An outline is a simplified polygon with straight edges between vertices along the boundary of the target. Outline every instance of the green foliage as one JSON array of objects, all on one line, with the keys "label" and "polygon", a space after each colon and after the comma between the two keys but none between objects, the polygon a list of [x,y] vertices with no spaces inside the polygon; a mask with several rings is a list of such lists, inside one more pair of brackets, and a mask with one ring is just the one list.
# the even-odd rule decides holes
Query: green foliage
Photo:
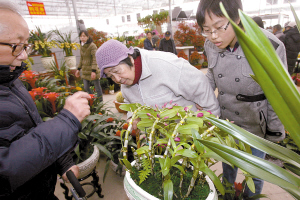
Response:
[{"label": "green foliage", "polygon": [[147,179],[147,178],[151,172],[150,160],[146,159],[142,159],[142,162],[143,170],[139,171],[139,177],[140,179],[139,184],[140,184]]}]

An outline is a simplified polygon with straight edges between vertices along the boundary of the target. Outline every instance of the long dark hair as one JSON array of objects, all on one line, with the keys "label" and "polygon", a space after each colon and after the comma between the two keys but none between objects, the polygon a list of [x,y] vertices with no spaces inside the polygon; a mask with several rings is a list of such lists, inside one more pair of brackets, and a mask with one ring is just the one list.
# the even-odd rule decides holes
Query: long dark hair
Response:
[{"label": "long dark hair", "polygon": [[[133,63],[132,63],[130,58],[128,57],[123,60],[119,62],[121,63],[118,64],[124,63],[131,67],[133,66]],[[139,55],[140,57],[140,53],[138,49],[134,49],[134,50],[133,54],[128,54],[134,58],[132,59],[136,59]]]},{"label": "long dark hair", "polygon": [[[83,32],[88,38],[87,42],[86,43],[88,44],[93,42],[93,40],[90,36],[88,32],[89,31],[83,30],[81,30],[79,34],[79,38]],[[80,42],[81,42],[81,41],[80,40]]]}]

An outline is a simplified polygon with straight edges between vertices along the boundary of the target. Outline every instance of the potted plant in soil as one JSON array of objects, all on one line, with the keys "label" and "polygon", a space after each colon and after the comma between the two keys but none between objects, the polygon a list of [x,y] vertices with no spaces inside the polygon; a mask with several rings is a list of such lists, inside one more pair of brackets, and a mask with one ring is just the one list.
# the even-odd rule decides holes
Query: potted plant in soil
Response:
[{"label": "potted plant in soil", "polygon": [[69,69],[76,69],[76,58],[73,54],[73,50],[76,50],[80,48],[80,44],[72,41],[72,31],[70,31],[67,33],[61,33],[58,29],[51,31],[58,37],[54,39],[56,42],[58,47],[62,49],[65,54],[65,55],[64,59],[66,64]]},{"label": "potted plant in soil", "polygon": [[42,33],[40,28],[36,26],[37,32],[31,31],[30,34],[29,42],[34,44],[34,50],[38,52],[38,54],[42,56],[41,60],[44,68],[47,69],[49,69],[51,65],[52,62],[54,62],[54,58],[51,56],[51,52],[52,53],[50,49],[56,47],[56,44],[54,40],[49,41],[51,37],[51,32],[46,33]]},{"label": "potted plant in soil", "polygon": [[119,111],[117,112],[123,113],[127,113],[127,111],[125,111],[121,109],[120,110],[120,105],[124,104],[124,96],[123,98],[122,93],[120,90],[116,95],[116,100],[114,100],[113,104],[114,102],[116,109]]},{"label": "potted plant in soil", "polygon": [[[253,176],[258,177],[281,187],[288,192],[296,199],[300,199],[300,180],[298,176],[300,175],[300,156],[294,152],[283,147],[256,136],[227,121],[207,116],[203,119],[203,123],[198,121],[194,124],[203,125],[201,129],[192,130],[193,126],[187,126],[170,134],[162,124],[161,118],[168,119],[174,116],[174,111],[154,109],[139,105],[122,105],[122,108],[133,112],[133,119],[138,115],[141,119],[139,126],[146,129],[149,145],[135,152],[142,157],[136,157],[137,163],[142,163],[144,168],[141,173],[142,180],[151,175],[154,157],[153,156],[153,148],[159,144],[165,143],[164,139],[157,138],[157,129],[163,133],[168,140],[169,154],[163,158],[159,160],[159,164],[162,168],[160,176],[164,178],[162,186],[165,199],[172,199],[173,193],[178,193],[178,191],[173,189],[173,183],[169,176],[170,166],[175,166],[176,156],[185,156],[184,159],[189,159],[193,157],[191,150],[203,151],[203,158],[209,157],[218,160],[224,159],[228,162],[240,168]],[[299,135],[300,125],[299,121],[300,115],[299,107],[300,103],[300,95],[288,74],[284,69],[270,42],[261,31],[253,20],[240,11],[240,16],[245,32],[228,17],[236,33],[236,34],[255,75],[253,77],[261,86],[278,116],[289,132],[296,145],[300,148],[300,137]],[[281,168],[276,165],[247,153],[249,145],[284,161],[284,165],[287,170]],[[181,121],[175,125],[175,129],[184,125],[189,122],[188,117],[181,119],[185,116],[180,107],[178,111]],[[188,145],[185,145],[186,139],[176,145],[175,140],[176,134],[181,134],[187,138],[192,138],[193,142],[189,141]],[[133,168],[125,158],[123,161],[130,173],[134,174]],[[126,137],[131,127],[131,123],[125,135],[125,141],[123,149],[125,153],[127,152]],[[200,169],[209,175],[213,177],[208,171],[204,171],[207,167],[200,162]],[[247,175],[246,182],[250,189],[254,186]],[[192,162],[194,169],[198,167],[198,162]],[[189,130],[192,134],[182,134],[181,132]],[[239,144],[235,143],[234,139],[239,139]],[[228,16],[224,8],[221,6],[223,12]],[[297,23],[300,28],[300,21],[296,18]],[[176,146],[184,146],[180,150]],[[151,133],[146,128],[151,127]],[[175,157],[168,157],[175,153]],[[207,130],[204,126],[207,122]],[[293,14],[296,16],[294,11],[292,7]],[[220,187],[214,182],[217,188]],[[167,122],[165,127],[169,126]],[[245,151],[237,150],[239,148]]]}]

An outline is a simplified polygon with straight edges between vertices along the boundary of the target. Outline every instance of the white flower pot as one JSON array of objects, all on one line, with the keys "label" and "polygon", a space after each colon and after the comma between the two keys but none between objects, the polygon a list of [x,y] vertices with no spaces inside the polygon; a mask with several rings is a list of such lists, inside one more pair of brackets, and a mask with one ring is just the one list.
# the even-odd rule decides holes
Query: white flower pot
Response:
[{"label": "white flower pot", "polygon": [[76,56],[65,56],[64,59],[66,66],[70,69],[76,69]]},{"label": "white flower pot", "polygon": [[114,90],[109,90],[109,94],[114,94]]},{"label": "white flower pot", "polygon": [[41,57],[42,66],[47,70],[51,70],[51,67],[54,63],[55,65],[55,62],[54,57],[50,56],[52,57]]},{"label": "white flower pot", "polygon": [[[127,195],[130,200],[160,200],[145,191],[141,188],[131,179],[130,174],[127,170],[124,179],[124,188]],[[218,196],[214,185],[210,178],[207,176],[206,175],[206,180],[208,183],[210,188],[210,192],[206,200],[218,200]],[[133,165],[135,164],[135,161],[134,161],[130,164]]]},{"label": "white flower pot", "polygon": [[80,179],[90,174],[93,170],[97,164],[97,163],[99,159],[100,153],[99,149],[95,146],[94,145],[94,150],[92,155],[87,159],[84,161],[76,165],[79,167],[79,175],[78,179]]}]

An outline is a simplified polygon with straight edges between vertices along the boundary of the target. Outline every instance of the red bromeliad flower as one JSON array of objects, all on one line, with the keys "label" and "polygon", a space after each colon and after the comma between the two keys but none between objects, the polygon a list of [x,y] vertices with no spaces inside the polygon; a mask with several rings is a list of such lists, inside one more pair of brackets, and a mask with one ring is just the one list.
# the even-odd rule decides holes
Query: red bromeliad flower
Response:
[{"label": "red bromeliad flower", "polygon": [[120,137],[121,132],[122,131],[118,130],[115,135],[115,136],[119,136]]},{"label": "red bromeliad flower", "polygon": [[126,130],[127,130],[128,126],[128,125],[129,124],[125,123],[122,128]]},{"label": "red bromeliad flower", "polygon": [[33,91],[29,91],[29,93],[31,96],[33,100],[34,102],[35,100],[35,98],[37,94],[37,92]]},{"label": "red bromeliad flower", "polygon": [[56,111],[56,109],[55,102],[57,98],[58,96],[59,98],[59,94],[54,92],[52,92],[44,94],[44,98],[45,98],[51,103],[52,107],[53,115]]},{"label": "red bromeliad flower", "polygon": [[32,89],[32,91],[36,92],[36,95],[42,96],[46,89],[47,91],[47,88],[45,87],[40,87]]},{"label": "red bromeliad flower", "polygon": [[95,98],[96,98],[94,94],[89,94],[91,98],[89,99],[88,99],[90,107],[91,106],[92,106]]},{"label": "red bromeliad flower", "polygon": [[20,79],[29,83],[31,87],[31,88],[35,88],[35,83],[38,78],[37,77],[38,75],[34,72],[30,70],[26,70],[21,74]]},{"label": "red bromeliad flower", "polygon": [[113,118],[109,118],[106,120],[108,123],[113,121],[115,119]]},{"label": "red bromeliad flower", "polygon": [[238,197],[243,191],[243,187],[242,183],[238,183],[234,182],[235,188],[235,196]]}]

